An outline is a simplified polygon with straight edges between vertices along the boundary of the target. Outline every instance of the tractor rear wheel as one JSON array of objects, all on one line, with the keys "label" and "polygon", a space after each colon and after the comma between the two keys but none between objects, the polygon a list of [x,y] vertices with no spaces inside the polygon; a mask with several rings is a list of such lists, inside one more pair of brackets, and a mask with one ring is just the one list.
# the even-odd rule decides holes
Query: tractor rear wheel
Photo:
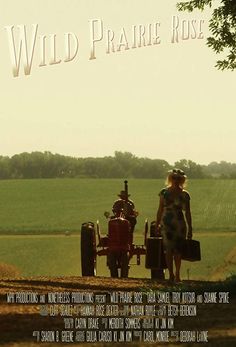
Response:
[{"label": "tractor rear wheel", "polygon": [[90,222],[86,222],[88,223],[83,223],[81,229],[81,264],[82,276],[95,276],[96,274],[96,242],[94,224]]},{"label": "tractor rear wheel", "polygon": [[165,278],[164,272],[163,269],[151,269],[151,279],[155,279],[164,280]]},{"label": "tractor rear wheel", "polygon": [[157,279],[161,280],[164,279],[164,268],[166,268],[164,252],[163,251],[162,239],[157,237],[149,237],[151,238],[147,238],[146,247],[146,268],[147,268],[151,269],[151,278],[153,279]]}]

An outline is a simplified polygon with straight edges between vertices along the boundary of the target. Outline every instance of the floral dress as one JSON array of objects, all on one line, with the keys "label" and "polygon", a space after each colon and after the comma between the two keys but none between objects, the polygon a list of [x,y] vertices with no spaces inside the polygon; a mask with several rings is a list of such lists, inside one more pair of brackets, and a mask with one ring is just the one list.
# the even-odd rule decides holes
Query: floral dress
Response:
[{"label": "floral dress", "polygon": [[181,253],[183,241],[186,237],[187,228],[186,223],[183,212],[185,209],[186,203],[190,200],[190,196],[187,191],[183,190],[176,194],[168,188],[163,188],[159,194],[159,195],[163,197],[164,203],[164,208],[162,216],[161,225],[161,232],[165,249],[171,250],[177,253]]}]

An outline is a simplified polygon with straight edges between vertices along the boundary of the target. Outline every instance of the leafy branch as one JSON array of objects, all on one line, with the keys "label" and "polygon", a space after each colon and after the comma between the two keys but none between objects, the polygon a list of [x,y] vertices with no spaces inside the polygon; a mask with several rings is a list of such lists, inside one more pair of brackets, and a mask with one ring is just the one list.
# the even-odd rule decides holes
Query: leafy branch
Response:
[{"label": "leafy branch", "polygon": [[[224,59],[216,61],[216,67],[221,70],[227,69],[232,70],[236,69],[236,0],[221,0],[221,5],[213,10],[212,16],[209,22],[209,28],[212,34],[212,36],[207,39],[207,45],[213,49],[216,54],[223,53],[226,55]],[[202,11],[207,7],[212,7],[214,0],[192,0],[194,1],[183,2],[177,3],[177,9],[180,11],[186,11],[191,12],[195,9],[198,9]]]}]

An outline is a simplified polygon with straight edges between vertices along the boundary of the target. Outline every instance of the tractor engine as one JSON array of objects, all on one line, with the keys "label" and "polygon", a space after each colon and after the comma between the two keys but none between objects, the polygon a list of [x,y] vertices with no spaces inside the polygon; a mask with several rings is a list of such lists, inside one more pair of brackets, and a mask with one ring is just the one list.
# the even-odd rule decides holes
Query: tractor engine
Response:
[{"label": "tractor engine", "polygon": [[132,240],[131,236],[130,225],[129,221],[123,218],[119,217],[118,218],[114,218],[109,221],[108,226],[108,255],[107,259],[111,274],[111,277],[119,277],[118,270],[120,268],[120,276],[124,278],[128,278],[129,262],[129,252]]},{"label": "tractor engine", "polygon": [[130,225],[129,221],[123,218],[119,217],[120,218],[114,218],[109,221],[108,226],[108,247],[110,251],[111,252],[128,251],[130,250],[130,246],[132,241],[130,229]]}]

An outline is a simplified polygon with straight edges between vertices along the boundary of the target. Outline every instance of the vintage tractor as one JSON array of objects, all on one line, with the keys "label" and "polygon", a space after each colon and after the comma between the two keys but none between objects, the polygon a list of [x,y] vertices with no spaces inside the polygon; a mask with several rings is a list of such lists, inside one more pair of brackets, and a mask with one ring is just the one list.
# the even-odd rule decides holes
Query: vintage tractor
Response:
[{"label": "vintage tractor", "polygon": [[[162,238],[156,236],[156,231],[155,222],[152,222],[150,226],[150,235],[148,238],[148,233],[149,229],[147,220],[146,219],[144,230],[144,241],[143,245],[135,245],[133,241],[133,233],[130,222],[125,216],[125,211],[121,210],[119,214],[111,217],[109,216],[107,235],[103,236],[102,237],[98,221],[96,225],[92,222],[87,222],[82,224],[81,231],[81,260],[82,276],[96,276],[96,262],[97,256],[107,256],[107,264],[110,270],[111,277],[119,277],[119,271],[120,273],[120,277],[127,278],[130,265],[134,265],[129,261],[136,255],[136,265],[140,265],[141,261],[141,255],[145,255],[146,259],[145,264],[146,268],[151,269],[151,278],[156,279],[164,279],[164,270],[166,267],[165,259],[162,242]],[[128,182],[124,180],[126,196],[126,200],[128,203]]]}]

